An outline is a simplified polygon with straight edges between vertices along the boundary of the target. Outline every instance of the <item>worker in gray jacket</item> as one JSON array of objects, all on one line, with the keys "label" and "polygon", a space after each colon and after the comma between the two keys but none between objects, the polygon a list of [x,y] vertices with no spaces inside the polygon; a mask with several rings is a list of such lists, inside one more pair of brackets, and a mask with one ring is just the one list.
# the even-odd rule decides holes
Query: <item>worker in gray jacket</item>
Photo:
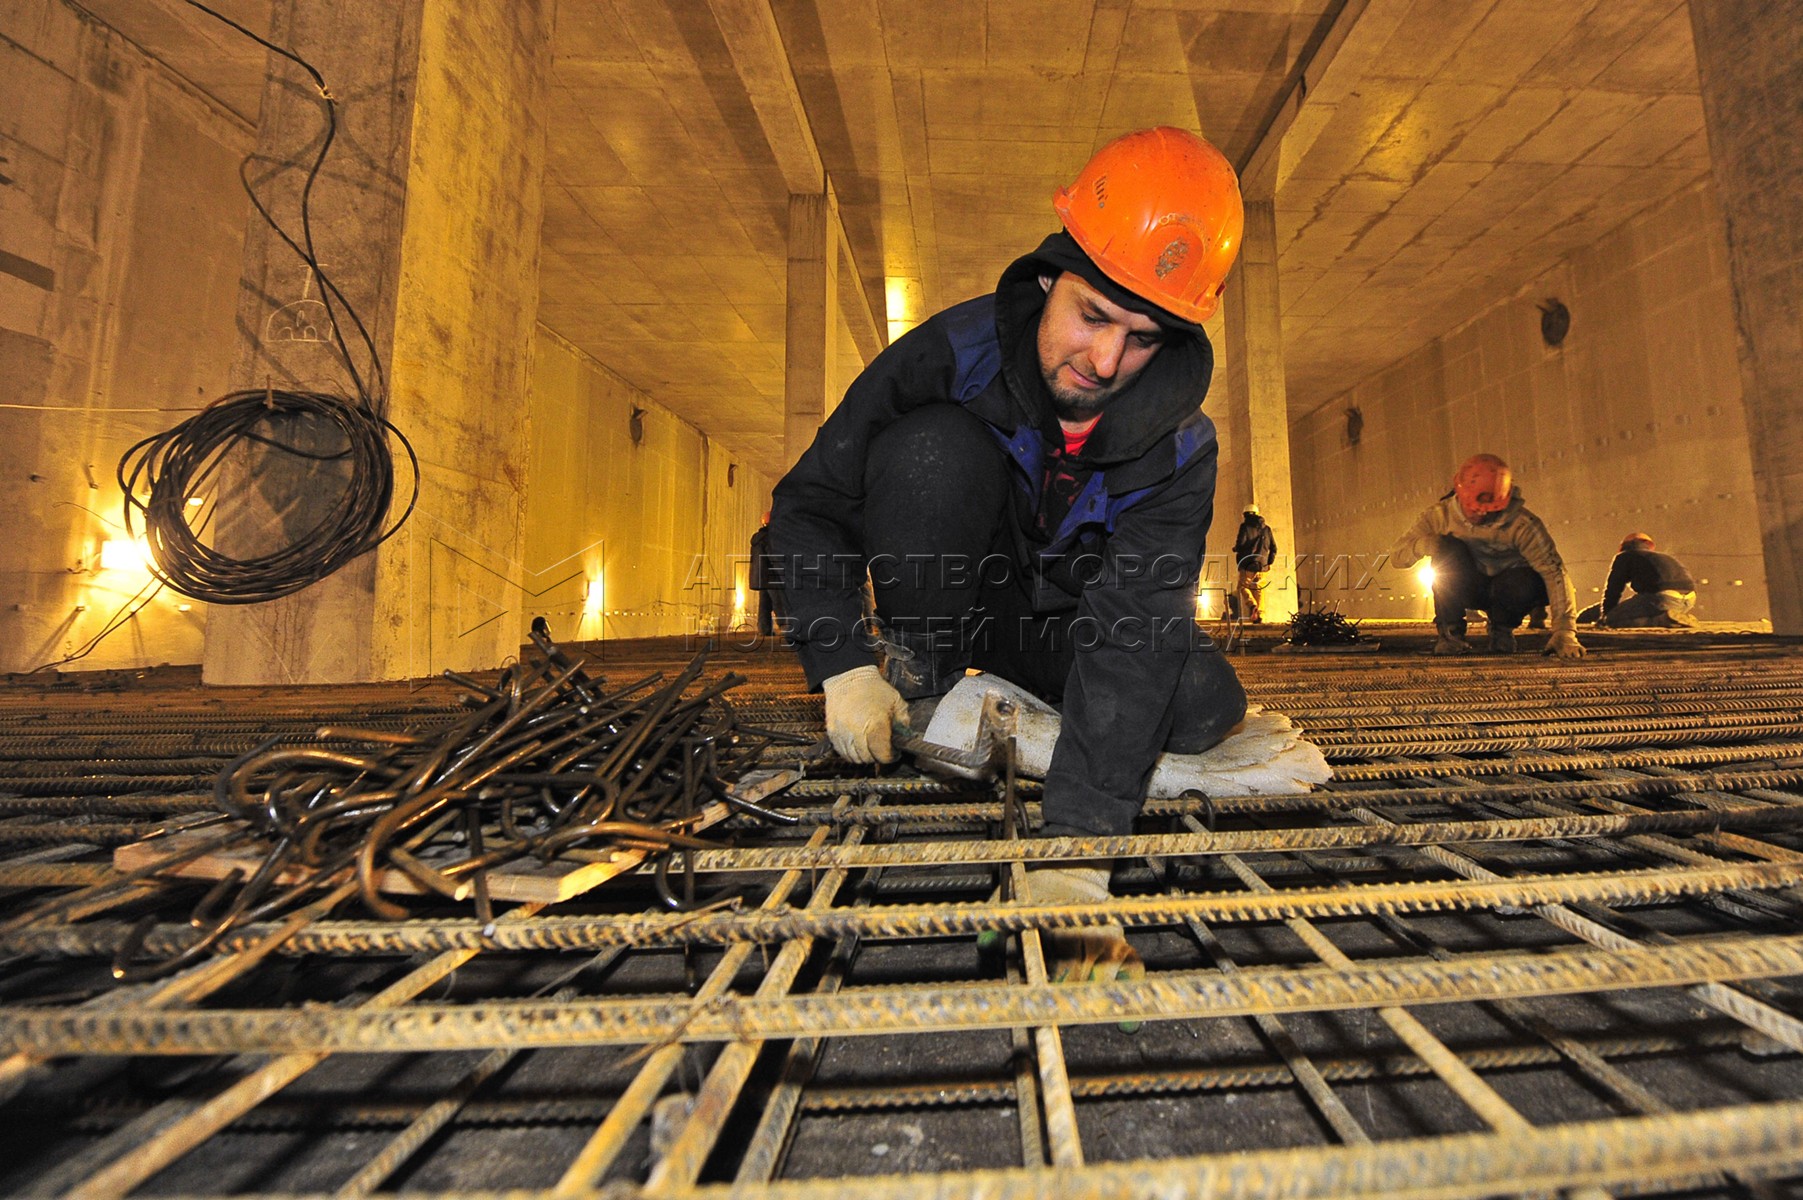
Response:
[{"label": "worker in gray jacket", "polygon": [[1551,634],[1542,653],[1563,658],[1580,658],[1586,653],[1575,634],[1575,590],[1552,538],[1542,521],[1526,508],[1507,464],[1495,455],[1479,454],[1467,460],[1455,474],[1453,488],[1425,511],[1390,551],[1391,564],[1404,570],[1425,556],[1433,561],[1436,638],[1434,654],[1468,654],[1473,649],[1465,640],[1467,610],[1477,609],[1487,614],[1490,651],[1511,654],[1515,648],[1514,631],[1530,610],[1542,605],[1549,607]]}]

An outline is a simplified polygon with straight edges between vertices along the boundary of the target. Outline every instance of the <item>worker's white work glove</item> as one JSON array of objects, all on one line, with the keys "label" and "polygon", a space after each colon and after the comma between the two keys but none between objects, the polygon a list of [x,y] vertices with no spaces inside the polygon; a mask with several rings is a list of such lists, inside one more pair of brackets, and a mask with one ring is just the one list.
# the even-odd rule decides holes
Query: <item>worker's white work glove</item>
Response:
[{"label": "worker's white work glove", "polygon": [[827,735],[836,752],[846,760],[857,763],[892,762],[896,757],[892,744],[892,723],[907,723],[908,707],[897,690],[884,679],[876,666],[866,665],[828,678],[823,682]]},{"label": "worker's white work glove", "polygon": [[1577,638],[1575,632],[1568,630],[1557,630],[1551,636],[1542,651],[1542,655],[1550,655],[1562,659],[1575,659],[1585,657],[1586,651]]},{"label": "worker's white work glove", "polygon": [[[1048,977],[1054,983],[1107,982],[1144,979],[1146,972],[1142,960],[1128,943],[1121,925],[1110,924],[1042,932],[1042,943],[1046,952]],[[1107,867],[1078,864],[1043,865],[1026,871],[1026,899],[1029,903],[1051,905],[1101,905],[1109,899]]]}]

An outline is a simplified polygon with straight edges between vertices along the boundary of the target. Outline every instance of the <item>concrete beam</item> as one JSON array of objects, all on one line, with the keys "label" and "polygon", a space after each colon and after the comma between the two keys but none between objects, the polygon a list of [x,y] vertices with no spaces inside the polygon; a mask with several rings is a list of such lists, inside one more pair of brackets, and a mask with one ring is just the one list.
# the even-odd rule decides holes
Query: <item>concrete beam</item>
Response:
[{"label": "concrete beam", "polygon": [[887,342],[887,318],[879,320],[864,287],[855,254],[845,230],[836,204],[833,209],[834,224],[838,235],[842,260],[846,264],[854,286],[842,293],[840,297],[848,327],[861,356],[867,365],[881,350]]},{"label": "concrete beam", "polygon": [[795,195],[817,195],[825,184],[825,171],[769,0],[708,0],[711,9],[790,192]]},{"label": "concrete beam", "polygon": [[1346,0],[1336,8],[1327,8],[1310,43],[1306,46],[1278,103],[1251,149],[1237,165],[1245,194],[1250,198],[1272,198],[1315,142],[1338,106],[1362,80],[1412,5],[1413,0]]},{"label": "concrete beam", "polygon": [[[792,198],[808,198],[818,197],[831,187],[769,0],[709,0],[709,5]],[[831,223],[826,232],[837,240],[839,254],[859,286],[841,292],[845,318],[865,362],[875,357],[886,341],[886,320],[879,320],[862,285],[857,260],[835,203],[828,205]]]},{"label": "concrete beam", "polygon": [[834,398],[828,395],[832,373],[835,322],[841,318],[838,294],[838,253],[844,236],[838,228],[837,201],[829,185],[816,195],[791,195],[789,203],[789,239],[785,352],[784,467],[792,466],[812,441]]}]

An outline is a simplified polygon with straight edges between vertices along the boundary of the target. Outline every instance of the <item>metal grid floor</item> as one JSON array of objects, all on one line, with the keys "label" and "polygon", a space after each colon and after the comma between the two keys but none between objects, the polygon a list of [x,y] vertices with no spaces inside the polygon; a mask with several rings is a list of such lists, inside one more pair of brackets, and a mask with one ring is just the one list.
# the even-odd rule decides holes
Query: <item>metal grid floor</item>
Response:
[{"label": "metal grid floor", "polygon": [[[825,764],[775,802],[803,820],[785,831],[737,821],[709,832],[733,844],[694,855],[702,898],[739,896],[739,905],[670,913],[636,875],[561,904],[515,906],[486,929],[465,912],[418,903],[405,922],[369,921],[354,910],[242,932],[201,965],[152,984],[116,985],[107,964],[141,917],[159,917],[145,944],[178,943],[199,883],[118,884],[109,851],[206,804],[214,774],[268,736],[349,720],[368,728],[430,728],[450,711],[449,685],[201,691],[187,672],[12,682],[0,695],[0,1189],[26,1195],[543,1191],[668,1196],[1186,1196],[1791,1195],[1803,1187],[1803,852],[1803,655],[1769,637],[1602,633],[1580,666],[1528,656],[1434,660],[1420,629],[1387,631],[1384,653],[1341,657],[1247,653],[1234,659],[1254,701],[1291,714],[1325,750],[1337,779],[1311,796],[1154,801],[1132,838],[1014,837],[1038,818],[1033,787],[958,783]],[[1144,983],[1048,985],[1038,930],[1094,921],[1096,911],[991,901],[1031,860],[1114,858],[1109,919],[1125,926],[1151,971]],[[731,698],[743,720],[817,734],[821,710],[785,654],[726,650],[712,661],[751,677]],[[682,665],[690,651],[662,642],[609,645],[593,659],[611,677]]]}]

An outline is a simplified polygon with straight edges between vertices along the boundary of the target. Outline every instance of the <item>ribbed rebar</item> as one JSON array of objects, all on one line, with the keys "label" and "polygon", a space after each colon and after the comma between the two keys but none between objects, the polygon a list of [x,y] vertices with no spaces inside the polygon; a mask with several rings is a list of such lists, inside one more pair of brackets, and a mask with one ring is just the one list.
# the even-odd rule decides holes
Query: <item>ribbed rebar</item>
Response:
[{"label": "ribbed rebar", "polygon": [[[389,956],[463,949],[506,951],[561,951],[696,944],[773,943],[799,937],[919,938],[970,935],[992,930],[1061,929],[1113,922],[1133,927],[1178,924],[1192,918],[1218,923],[1527,907],[1544,904],[1591,902],[1630,904],[1731,890],[1785,887],[1803,883],[1803,863],[1771,862],[1708,868],[1668,868],[1470,881],[1385,883],[1323,888],[1288,888],[1261,895],[1235,892],[1180,896],[1117,897],[1101,906],[997,905],[986,902],[886,906],[864,910],[662,913],[588,917],[544,917],[527,925],[487,928],[471,921],[317,922],[285,941],[282,953]],[[111,955],[128,934],[120,927],[47,926],[17,930],[0,937],[0,952],[25,955],[67,957]],[[175,953],[199,935],[181,925],[153,928],[142,939],[148,954]],[[252,943],[264,927],[250,925],[215,943],[221,953]]]},{"label": "ribbed rebar", "polygon": [[0,1007],[0,1047],[32,1055],[413,1052],[524,1047],[657,1044],[819,1036],[869,1036],[1042,1025],[1074,1025],[1417,1005],[1692,985],[1803,974],[1803,934],[1760,938],[1713,938],[1634,950],[1565,949],[1527,955],[1467,955],[1452,963],[1408,959],[1339,969],[1316,967],[1248,968],[1230,978],[1214,973],[1163,973],[1138,982],[1082,985],[916,985],[774,999],[723,997],[706,1004],[619,998],[609,1004],[521,1002],[407,1008],[383,1012],[310,1008],[278,1010],[94,1011],[48,1008]]},{"label": "ribbed rebar", "polygon": [[[1481,760],[1465,760],[1442,767],[1430,761],[1337,765],[1333,774],[1340,783],[1383,780],[1440,774],[1475,776],[1663,766],[1684,767],[1737,763],[1789,761],[1803,757],[1803,742],[1765,742],[1742,746],[1718,747],[1675,747],[1658,750],[1577,753],[1533,753],[1511,752],[1500,757]],[[1461,753],[1450,747],[1435,747],[1433,754]]]},{"label": "ribbed rebar", "polygon": [[[1056,1168],[1014,1169],[792,1181],[755,1189],[722,1184],[656,1193],[679,1200],[919,1200],[1028,1200],[1054,1193],[1065,1200],[1293,1200],[1298,1197],[1381,1198],[1385,1200],[1456,1200],[1690,1177],[1733,1168],[1755,1173],[1788,1170],[1803,1162],[1803,1102],[1780,1102],[1680,1114],[1582,1122],[1504,1134],[1460,1134],[1379,1142],[1368,1146],[1302,1148]],[[625,1183],[608,1192],[609,1200],[629,1200],[648,1193]]]},{"label": "ribbed rebar", "polygon": [[[925,1083],[817,1084],[798,1094],[799,1110],[811,1113],[884,1111],[913,1108],[1013,1104],[1016,1090],[1011,1082],[972,1076]],[[1280,1062],[1070,1076],[1072,1094],[1080,1100],[1286,1087],[1291,1083],[1289,1068]],[[275,1132],[301,1129],[333,1132],[401,1127],[415,1121],[431,1104],[424,1100],[365,1100],[344,1105],[306,1098],[286,1100],[277,1096],[233,1123],[240,1131]],[[464,1104],[448,1123],[455,1127],[518,1126],[527,1127],[598,1122],[608,1114],[612,1101],[586,1098],[536,1099],[498,1097]],[[1640,1058],[1708,1048],[1732,1050],[1744,1041],[1739,1034],[1702,1031],[1682,1037],[1594,1037],[1577,1040],[1591,1052],[1607,1059]],[[1409,1054],[1368,1057],[1315,1059],[1317,1069],[1330,1083],[1415,1078],[1430,1073],[1424,1063]],[[114,1099],[84,1099],[83,1103],[39,1106],[67,1130],[91,1134],[115,1129],[144,1112],[144,1106]],[[1556,1064],[1562,1056],[1549,1046],[1527,1044],[1504,1047],[1459,1048],[1462,1059],[1481,1072],[1513,1070]]]},{"label": "ribbed rebar", "polygon": [[[1437,805],[1553,799],[1583,800],[1681,795],[1700,792],[1803,787],[1803,767],[1760,771],[1707,771],[1611,780],[1557,781],[1383,789],[1350,788],[1332,785],[1295,795],[1196,797],[1148,800],[1141,812],[1148,817],[1178,817],[1186,815],[1294,812],[1344,809],[1361,805]],[[890,805],[873,809],[857,808],[846,811],[837,820],[913,832],[972,822],[998,822],[1001,818],[1000,804],[992,802]],[[828,819],[828,806],[784,806],[783,810],[806,824]],[[801,800],[813,792],[803,784],[787,789],[785,796]],[[1039,804],[1028,803],[1029,816],[1039,818]]]}]

